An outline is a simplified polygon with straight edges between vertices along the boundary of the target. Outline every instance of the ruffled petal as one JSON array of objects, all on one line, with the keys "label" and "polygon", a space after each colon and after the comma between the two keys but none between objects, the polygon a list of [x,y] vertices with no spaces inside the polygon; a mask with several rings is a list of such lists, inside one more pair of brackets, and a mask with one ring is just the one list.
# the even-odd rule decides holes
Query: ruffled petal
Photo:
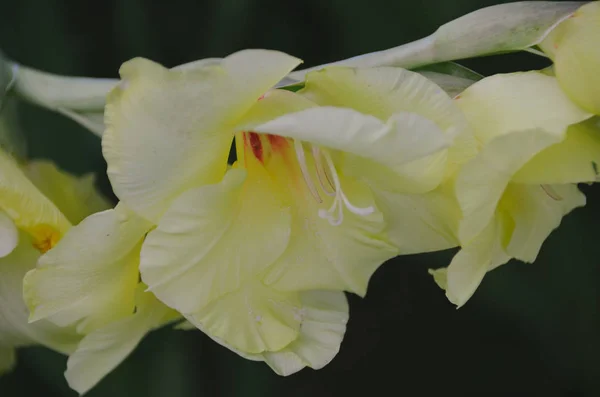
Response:
[{"label": "ruffled petal", "polygon": [[565,140],[549,147],[536,155],[514,175],[513,182],[522,183],[555,184],[590,182],[598,181],[600,173],[600,118],[594,118],[569,127]]},{"label": "ruffled petal", "polygon": [[83,338],[77,349],[68,359],[65,376],[69,386],[80,394],[84,394],[93,387],[105,376],[115,368],[132,352],[146,334],[152,330],[161,326],[170,321],[174,318],[172,311],[161,303],[150,293],[144,293],[145,286],[139,284],[136,293],[136,312],[118,321],[114,322],[94,331]]},{"label": "ruffled petal", "polygon": [[139,251],[144,234],[148,231],[151,225],[146,221],[132,213],[121,204],[113,210],[109,210],[92,215],[70,230],[56,247],[40,258],[37,268],[27,273],[24,280],[24,297],[31,311],[31,321],[47,318],[60,325],[77,324],[79,332],[85,333],[131,314],[134,309],[134,296],[138,278]]},{"label": "ruffled petal", "polygon": [[290,218],[289,209],[282,199],[278,188],[255,159],[251,156],[247,161],[254,161],[248,172],[240,168],[229,170],[222,182],[193,189],[181,195],[166,212],[155,230],[149,233],[142,247],[140,269],[142,278],[159,299],[186,315],[203,310],[211,302],[238,289],[247,281],[266,269],[286,248],[290,232]]},{"label": "ruffled petal", "polygon": [[246,281],[239,289],[211,302],[206,306],[190,314],[185,314],[187,319],[197,327],[221,343],[247,354],[257,354],[267,351],[276,351],[282,349],[297,338],[302,318],[301,304],[298,292],[281,292],[265,285],[260,280],[255,279]]},{"label": "ruffled petal", "polygon": [[[294,309],[294,313],[297,319],[300,319],[300,326],[297,338],[282,349],[275,351],[267,351],[257,354],[239,350],[210,334],[207,334],[219,343],[245,358],[254,361],[265,361],[278,375],[287,376],[297,372],[307,366],[314,369],[319,369],[325,366],[337,355],[346,330],[346,325],[349,318],[349,307],[344,293],[333,291],[317,291],[304,291],[299,294],[300,304],[300,310]],[[196,329],[190,322],[179,329]]]},{"label": "ruffled petal", "polygon": [[474,238],[483,230],[493,217],[499,201],[513,175],[525,164],[538,153],[550,146],[559,142],[562,137],[544,130],[524,130],[498,136],[487,143],[477,157],[463,166],[457,178],[456,191],[458,201],[463,213],[463,217],[459,229],[460,240],[464,245]]},{"label": "ruffled petal", "polygon": [[267,352],[263,353],[264,360],[278,375],[287,376],[297,372],[305,367],[320,369],[327,365],[338,354],[346,329],[346,325],[349,318],[349,307],[344,293],[332,291],[307,291],[300,294],[302,309],[301,314],[302,318],[299,335],[295,340],[283,349],[275,352]]},{"label": "ruffled petal", "polygon": [[466,116],[473,129],[478,140],[484,144],[497,136],[521,130],[542,129],[550,133],[563,136],[569,125],[578,123],[591,117],[591,113],[579,108],[564,94],[555,78],[538,72],[533,71],[507,74],[500,74],[485,78],[472,85],[455,100]]},{"label": "ruffled petal", "polygon": [[545,186],[533,185],[510,184],[506,190],[500,204],[503,210],[507,212],[514,222],[514,228],[511,235],[510,241],[506,247],[506,251],[510,256],[526,262],[533,262],[536,258],[543,243],[550,233],[559,226],[563,217],[575,208],[584,206],[586,202],[584,194],[580,192],[576,185],[549,185]]},{"label": "ruffled petal", "polygon": [[134,59],[124,64],[120,71],[123,81],[108,97],[106,111],[107,129],[103,137],[103,152],[108,164],[108,174],[116,195],[135,211],[155,223],[177,195],[190,188],[219,181],[226,170],[228,154],[233,137],[232,127],[242,115],[250,109],[257,99],[300,63],[298,59],[279,52],[262,50],[244,50],[223,59],[220,63],[172,71],[145,59]]}]

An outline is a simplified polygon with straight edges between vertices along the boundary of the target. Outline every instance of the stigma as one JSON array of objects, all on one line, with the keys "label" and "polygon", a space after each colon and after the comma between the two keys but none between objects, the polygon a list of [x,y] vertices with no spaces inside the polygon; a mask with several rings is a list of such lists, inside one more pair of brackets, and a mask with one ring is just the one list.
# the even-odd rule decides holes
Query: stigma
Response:
[{"label": "stigma", "polygon": [[315,164],[316,184],[309,170],[306,153],[304,149],[304,144],[298,140],[293,140],[294,146],[300,170],[307,187],[310,193],[319,204],[323,203],[322,194],[333,197],[333,202],[329,209],[319,209],[318,213],[319,217],[327,220],[331,225],[336,226],[340,225],[343,221],[345,209],[356,215],[365,216],[372,214],[375,210],[373,206],[363,207],[359,207],[351,203],[342,188],[340,178],[330,154],[326,149],[322,149],[317,146],[311,145],[310,154]]}]

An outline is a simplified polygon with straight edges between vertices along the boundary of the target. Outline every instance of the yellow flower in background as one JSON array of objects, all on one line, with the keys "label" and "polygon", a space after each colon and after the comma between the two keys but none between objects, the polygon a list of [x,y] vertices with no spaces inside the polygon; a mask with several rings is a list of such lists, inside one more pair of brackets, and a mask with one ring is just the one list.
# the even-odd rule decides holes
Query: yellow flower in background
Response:
[{"label": "yellow flower in background", "polygon": [[482,147],[478,155],[459,170],[455,185],[456,195],[462,211],[459,232],[462,249],[454,258],[448,268],[433,272],[437,282],[444,288],[450,301],[460,307],[471,297],[486,273],[513,258],[528,262],[534,262],[544,240],[560,224],[562,217],[575,208],[585,205],[585,198],[574,183],[593,182],[597,179],[597,165],[600,160],[600,127],[596,117],[573,104],[563,92],[555,78],[538,72],[527,72],[494,76],[484,79],[468,88],[457,101],[470,123]]},{"label": "yellow flower in background", "polygon": [[92,175],[78,178],[60,171],[51,163],[44,161],[33,161],[21,167],[4,152],[0,150],[0,373],[11,368],[14,363],[16,347],[40,344],[67,355],[75,350],[81,338],[72,328],[61,328],[47,321],[32,324],[28,324],[28,311],[22,296],[22,281],[26,272],[34,268],[38,259],[42,253],[52,248],[62,237],[72,223],[76,223],[89,213],[106,208],[108,203],[95,192]]},{"label": "yellow flower in background", "polygon": [[155,299],[151,292],[143,292],[148,288],[139,282],[139,254],[143,238],[152,225],[120,204],[116,208],[94,213],[69,230],[58,244],[39,259],[37,267],[27,273],[24,279],[24,298],[31,312],[30,321],[49,321],[63,327],[74,328],[83,339],[69,357],[65,375],[70,387],[82,394],[86,392],[124,360],[147,333],[177,319],[179,315]]},{"label": "yellow flower in background", "polygon": [[584,5],[569,17],[556,26],[540,44],[541,49],[553,60],[556,76],[562,89],[564,90],[571,100],[584,109],[595,114],[600,115],[600,58],[600,1],[594,1]]}]

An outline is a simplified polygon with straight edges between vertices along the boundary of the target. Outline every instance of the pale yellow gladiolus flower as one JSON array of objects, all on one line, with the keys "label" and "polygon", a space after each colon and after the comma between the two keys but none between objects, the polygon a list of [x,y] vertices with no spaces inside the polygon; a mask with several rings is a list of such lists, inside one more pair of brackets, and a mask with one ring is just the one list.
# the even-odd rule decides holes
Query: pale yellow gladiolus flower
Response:
[{"label": "pale yellow gladiolus flower", "polygon": [[600,113],[600,1],[595,1],[584,5],[569,17],[556,26],[540,44],[544,52],[550,56],[554,63],[554,70],[561,87],[574,102],[584,109],[599,116]]},{"label": "pale yellow gladiolus flower", "polygon": [[434,272],[435,279],[445,291],[450,301],[459,306],[463,305],[472,295],[486,273],[513,258],[528,262],[534,261],[546,237],[560,224],[562,217],[575,208],[585,205],[585,197],[574,184],[581,182],[594,182],[597,177],[597,165],[600,161],[600,126],[592,114],[578,107],[564,94],[555,78],[538,72],[528,72],[494,76],[484,79],[468,88],[457,101],[473,128],[482,148],[477,156],[462,167],[457,176],[455,190],[462,212],[459,233],[462,249],[454,258],[449,267]]},{"label": "pale yellow gladiolus flower", "polygon": [[28,311],[22,296],[23,278],[26,272],[35,267],[40,254],[52,248],[70,227],[71,223],[76,223],[90,213],[107,207],[105,200],[95,192],[92,175],[77,178],[60,171],[51,163],[44,161],[34,161],[21,167],[4,152],[0,150],[0,373],[10,369],[14,364],[16,347],[39,344],[68,355],[75,350],[81,338],[72,328],[62,328],[45,320],[34,324],[28,324]]},{"label": "pale yellow gladiolus flower", "polygon": [[[369,277],[381,263],[400,252],[399,247],[416,252],[444,248],[457,244],[450,226],[436,219],[418,197],[434,191],[448,179],[448,170],[465,161],[471,149],[447,149],[456,139],[469,143],[466,121],[445,92],[420,75],[400,69],[388,68],[367,70],[333,69],[312,74],[301,93],[269,89],[299,63],[297,59],[278,52],[257,50],[238,52],[217,63],[172,70],[139,58],[122,65],[122,81],[108,98],[103,148],[113,188],[125,206],[155,225],[142,244],[140,268],[142,279],[159,299],[180,312],[193,324],[214,339],[246,357],[266,361],[277,373],[290,374],[306,366],[321,368],[338,352],[348,314],[343,290],[365,295]],[[227,169],[227,157],[234,136],[239,161]],[[432,193],[429,206],[442,213],[446,205]],[[411,214],[412,218],[392,217],[396,209]],[[399,224],[424,234],[421,241]],[[410,239],[420,245],[413,247],[404,240]]]}]

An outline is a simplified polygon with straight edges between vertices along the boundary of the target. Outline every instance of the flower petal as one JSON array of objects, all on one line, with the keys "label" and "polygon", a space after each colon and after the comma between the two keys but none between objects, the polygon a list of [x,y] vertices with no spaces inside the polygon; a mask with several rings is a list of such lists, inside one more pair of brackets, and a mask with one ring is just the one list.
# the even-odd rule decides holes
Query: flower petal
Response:
[{"label": "flower petal", "polygon": [[559,24],[539,46],[550,55],[554,62],[557,77],[561,87],[573,101],[583,108],[595,114],[600,116],[600,76],[598,72],[600,68],[600,3],[594,0],[578,9],[573,15]]},{"label": "flower petal", "polygon": [[560,141],[561,137],[544,130],[522,130],[498,136],[486,144],[476,158],[463,166],[457,178],[456,191],[458,201],[463,213],[463,217],[459,229],[460,240],[463,246],[478,235],[486,226],[492,218],[506,187],[514,174],[533,157],[544,149]]},{"label": "flower petal", "polygon": [[[576,185],[549,185],[549,186],[510,184],[507,189],[500,205],[510,215],[514,222],[514,229],[511,236],[510,241],[506,247],[506,251],[510,256],[526,262],[533,262],[536,258],[543,243],[550,233],[558,227],[563,217],[574,209],[585,205],[586,198],[578,189]],[[545,190],[552,189],[552,198]]]},{"label": "flower petal", "polygon": [[330,362],[338,353],[346,330],[346,326],[349,316],[349,307],[344,293],[333,291],[307,291],[300,294],[302,309],[302,321],[298,338],[281,350],[273,352],[267,352],[263,353],[264,360],[278,375],[287,376],[297,372],[307,366],[314,369],[321,369]]},{"label": "flower petal", "polygon": [[450,182],[445,182],[434,190],[423,194],[405,194],[384,190],[377,186],[371,186],[377,206],[385,216],[387,224],[386,232],[390,240],[399,250],[400,254],[405,255],[442,250],[458,246],[458,229],[459,221],[462,215],[453,190],[454,185]]},{"label": "flower petal", "polygon": [[86,333],[132,313],[134,309],[134,294],[138,279],[139,248],[144,235],[151,226],[146,221],[132,213],[121,204],[114,209],[95,214],[87,218],[68,232],[56,247],[40,258],[37,268],[29,272],[24,278],[24,297],[31,311],[31,321],[47,318],[60,325],[77,324],[80,333]]},{"label": "flower petal", "polygon": [[278,190],[257,160],[249,156],[255,162],[250,173],[240,168],[229,170],[222,182],[193,189],[181,195],[166,212],[155,230],[149,233],[142,247],[140,269],[142,278],[159,299],[185,315],[202,311],[208,304],[241,287],[246,280],[253,278],[269,266],[283,251],[288,243],[290,224],[289,210],[281,200]]},{"label": "flower petal", "polygon": [[111,208],[109,202],[97,192],[94,185],[95,181],[94,174],[88,174],[80,177],[76,177],[60,170],[52,162],[46,161],[34,161],[27,164],[23,169],[26,175],[37,188],[56,205],[72,224],[77,224],[83,220],[88,215]]},{"label": "flower petal", "polygon": [[243,132],[254,131],[255,127],[274,119],[287,114],[296,112],[318,106],[315,103],[296,93],[290,91],[279,89],[274,89],[265,93],[238,122],[235,128],[236,132]]},{"label": "flower petal", "polygon": [[[386,123],[372,116],[363,114],[351,109],[330,107],[318,107],[286,115],[256,127],[255,132],[272,134],[308,142],[312,144],[352,154],[390,169],[399,177],[414,179],[414,171],[407,172],[409,163],[436,153],[450,145],[451,141],[432,121],[413,113],[400,113],[392,115]],[[435,167],[438,172],[431,172],[436,176],[434,184],[438,184],[444,174],[443,169],[444,163],[438,161]],[[362,167],[356,166],[354,170],[357,174]],[[422,166],[418,176],[425,174]],[[433,188],[429,186],[422,189]]]},{"label": "flower petal", "polygon": [[[347,301],[344,293],[335,291],[315,291],[302,291],[299,296],[301,306],[300,310],[292,309],[301,322],[298,337],[282,349],[275,351],[265,351],[259,354],[242,351],[209,334],[208,335],[219,343],[245,358],[254,361],[265,361],[278,375],[287,376],[297,372],[307,366],[316,369],[320,369],[329,363],[337,354],[346,329],[346,325],[349,317],[349,310]],[[194,327],[190,328],[186,325],[184,329],[197,329]]]},{"label": "flower petal", "polygon": [[80,394],[84,394],[93,387],[105,376],[121,363],[134,349],[145,335],[152,330],[161,326],[173,318],[171,310],[162,304],[150,293],[143,293],[144,286],[140,284],[136,292],[136,312],[118,321],[114,322],[94,331],[83,338],[77,349],[68,359],[65,376],[69,386]]},{"label": "flower petal", "polygon": [[31,238],[22,232],[20,236],[21,243],[7,256],[0,259],[0,346],[9,347],[15,347],[36,344],[41,344],[54,350],[64,353],[73,351],[80,338],[72,328],[61,328],[47,321],[41,321],[30,325],[28,321],[29,312],[23,300],[23,278],[26,272],[34,268],[40,254],[30,242]]},{"label": "flower petal", "polygon": [[[330,67],[307,74],[306,87],[300,93],[322,106],[330,106],[347,107],[386,121],[396,113],[412,113],[433,122],[454,144],[449,148],[447,174],[453,174],[456,170],[456,166],[475,156],[477,148],[470,129],[464,116],[451,98],[436,84],[431,80],[418,73],[395,67],[355,68]],[[435,162],[435,157],[429,160]],[[420,130],[415,129],[419,134]]]},{"label": "flower petal", "polygon": [[594,118],[569,127],[564,141],[551,146],[537,154],[522,168],[514,176],[512,181],[520,183],[555,184],[589,182],[597,182],[600,172],[600,119]]},{"label": "flower petal", "polygon": [[[264,278],[265,283],[279,290],[291,291],[321,289],[349,291],[362,296],[366,294],[369,279],[378,267],[387,260],[397,255],[398,251],[387,239],[385,232],[386,223],[382,213],[376,208],[373,196],[365,184],[355,181],[340,174],[340,181],[344,193],[355,206],[364,208],[372,206],[374,210],[370,215],[357,215],[344,208],[342,223],[335,226],[319,215],[319,210],[331,206],[331,197],[323,197],[326,201],[319,203],[315,200],[307,189],[289,191],[294,201],[291,207],[292,215],[292,228],[288,247],[269,269]],[[310,171],[314,174],[314,164],[309,162]],[[288,176],[291,182],[295,179]]]},{"label": "flower petal", "polygon": [[8,255],[14,250],[17,245],[19,241],[19,234],[17,229],[14,223],[7,215],[0,211],[0,258],[4,257]]},{"label": "flower petal", "polygon": [[521,130],[542,129],[556,135],[564,135],[569,125],[578,123],[588,118],[592,115],[577,107],[562,91],[555,78],[541,73],[532,71],[507,74],[500,74],[485,78],[472,85],[457,98],[457,103],[463,111],[474,130],[478,140],[484,144],[497,136],[512,132]]},{"label": "flower petal", "polygon": [[[446,295],[450,302],[460,307],[466,303],[474,293],[481,282],[486,273],[496,267],[507,262],[510,258],[504,251],[501,245],[503,232],[503,223],[494,217],[483,230],[457,253],[452,260],[446,271]],[[437,280],[438,284],[443,281],[438,275]]]},{"label": "flower petal", "polygon": [[49,234],[56,240],[69,229],[70,223],[54,204],[35,187],[18,166],[7,154],[0,150],[0,207],[13,221],[18,228],[26,231],[35,238],[42,240]]},{"label": "flower petal", "polygon": [[232,125],[255,103],[257,99],[300,63],[298,59],[279,52],[262,50],[246,50],[234,54],[222,60],[220,64],[171,71],[146,59],[135,59],[124,64],[121,69],[122,83],[112,91],[107,100],[106,115],[107,129],[103,137],[103,152],[108,164],[108,174],[116,195],[137,213],[156,223],[173,198],[189,188],[219,181],[226,170],[228,154],[233,137]]},{"label": "flower petal", "polygon": [[211,337],[232,348],[248,354],[257,354],[267,351],[277,351],[287,346],[298,337],[299,330],[302,317],[301,303],[297,292],[281,292],[265,285],[257,279],[247,281],[236,290],[218,299],[214,300],[204,307],[190,314],[186,314],[187,319]]}]

